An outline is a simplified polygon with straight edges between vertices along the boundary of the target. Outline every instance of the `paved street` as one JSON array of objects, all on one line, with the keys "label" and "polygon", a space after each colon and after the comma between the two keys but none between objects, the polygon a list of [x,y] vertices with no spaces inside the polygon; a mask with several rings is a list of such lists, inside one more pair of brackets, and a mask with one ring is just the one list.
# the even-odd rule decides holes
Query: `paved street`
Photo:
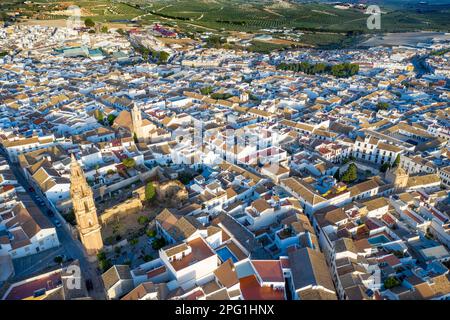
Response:
[{"label": "paved street", "polygon": [[[59,248],[40,253],[43,255],[41,256],[33,257],[28,257],[22,261],[14,262],[15,267],[17,265],[19,270],[16,273],[15,278],[23,278],[34,274],[48,267],[52,263],[55,256],[61,254],[65,254],[68,258],[72,258],[79,261],[82,273],[85,279],[91,279],[93,285],[93,289],[89,294],[95,299],[105,299],[105,296],[102,283],[100,278],[100,274],[97,268],[97,264],[89,262],[85,256],[85,252],[80,242],[72,237],[71,234],[62,227],[56,227],[58,238],[61,245]],[[30,190],[30,185],[18,165],[10,162],[3,150],[0,150],[0,154],[7,158],[11,169],[16,177],[17,181],[27,190]],[[38,197],[35,192],[28,192],[37,207],[47,216],[48,208],[44,205],[40,205]],[[50,222],[54,224],[54,218],[49,218]]]},{"label": "paved street", "polygon": [[56,263],[54,263],[54,257],[61,255],[69,256],[65,251],[63,246],[62,246],[48,250],[21,258],[17,258],[13,260],[15,275],[14,280],[20,280],[28,277],[31,275],[38,274],[46,271],[46,269],[50,269],[56,266]]}]

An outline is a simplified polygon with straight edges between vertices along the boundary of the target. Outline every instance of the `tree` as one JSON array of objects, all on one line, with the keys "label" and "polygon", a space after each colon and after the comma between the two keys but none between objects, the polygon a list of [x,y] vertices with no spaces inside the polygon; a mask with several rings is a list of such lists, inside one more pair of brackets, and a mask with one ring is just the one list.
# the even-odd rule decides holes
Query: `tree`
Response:
[{"label": "tree", "polygon": [[65,220],[72,225],[76,225],[76,218],[74,213],[72,209],[70,212],[64,215]]},{"label": "tree", "polygon": [[148,230],[146,231],[146,235],[150,238],[152,238],[156,236],[157,234],[156,230],[152,229],[153,230]]},{"label": "tree", "polygon": [[100,260],[104,260],[106,259],[106,255],[105,252],[102,251],[97,254],[97,259]]},{"label": "tree", "polygon": [[400,163],[400,156],[399,153],[394,161],[393,166],[394,167],[398,167]]},{"label": "tree", "polygon": [[61,256],[57,256],[54,258],[54,262],[58,264],[61,264],[63,261],[63,257]]},{"label": "tree", "polygon": [[179,174],[178,180],[184,184],[185,185],[190,183],[190,182],[193,178],[194,177],[190,174],[185,172],[183,172]]},{"label": "tree", "polygon": [[156,193],[155,188],[152,182],[148,182],[145,189],[145,199],[146,201],[150,201],[155,197]]},{"label": "tree", "polygon": [[94,112],[94,116],[99,123],[102,124],[103,124],[104,119],[104,115],[102,111],[97,109]]},{"label": "tree", "polygon": [[149,222],[149,218],[145,216],[139,216],[137,221],[138,221],[139,224],[144,225],[148,223]]},{"label": "tree", "polygon": [[161,51],[159,55],[159,61],[163,63],[166,63],[168,60],[170,56],[167,52],[163,51]]},{"label": "tree", "polygon": [[100,260],[99,263],[99,267],[101,270],[103,274],[105,272],[112,267],[112,264],[110,260],[108,259],[104,260]]},{"label": "tree", "polygon": [[400,285],[401,283],[397,278],[393,277],[388,277],[384,282],[384,286],[386,289],[390,289]]},{"label": "tree", "polygon": [[380,171],[382,172],[386,172],[390,167],[390,163],[388,162],[383,163],[380,167]]},{"label": "tree", "polygon": [[389,108],[389,104],[385,102],[378,102],[377,105],[377,111],[380,110],[387,110]]},{"label": "tree", "polygon": [[333,178],[335,178],[338,182],[340,179],[340,170],[338,169],[333,176]]},{"label": "tree", "polygon": [[107,119],[109,126],[112,126],[114,122],[114,121],[116,118],[116,116],[112,114],[109,114],[107,117]]},{"label": "tree", "polygon": [[132,158],[127,158],[123,160],[122,159],[122,164],[129,169],[134,168],[136,165],[136,163],[134,159]]},{"label": "tree", "polygon": [[147,255],[144,256],[143,259],[144,262],[148,262],[152,260],[154,258],[152,256],[147,254]]},{"label": "tree", "polygon": [[346,171],[342,176],[341,179],[342,181],[347,183],[355,181],[357,178],[357,166],[353,163],[351,163],[348,167]]},{"label": "tree", "polygon": [[98,253],[97,256],[98,261],[100,270],[103,272],[107,271],[112,265],[111,261],[108,259],[107,258],[105,252],[102,251]]},{"label": "tree", "polygon": [[359,65],[355,64],[348,63],[344,63],[332,65],[328,65],[323,63],[317,63],[315,64],[304,61],[299,63],[280,63],[277,67],[277,69],[296,72],[302,72],[308,74],[318,74],[325,73],[330,74],[336,77],[350,77],[358,73],[359,69]]},{"label": "tree", "polygon": [[206,86],[208,87],[204,87],[200,89],[201,94],[206,95],[210,95],[212,93],[213,89],[211,86]]},{"label": "tree", "polygon": [[219,48],[225,41],[219,36],[210,36],[206,41],[208,47],[210,47]]},{"label": "tree", "polygon": [[105,24],[103,27],[102,25],[101,32],[104,33],[108,33],[108,28]]},{"label": "tree", "polygon": [[86,20],[85,18],[85,26],[89,28],[91,28],[95,27],[95,23],[91,18],[87,18]]},{"label": "tree", "polygon": [[136,133],[134,131],[133,135],[133,139],[134,143],[137,143],[135,144],[139,143],[139,141]]},{"label": "tree", "polygon": [[159,238],[155,239],[152,243],[152,247],[154,250],[158,250],[165,246],[166,244],[166,242],[164,238]]}]

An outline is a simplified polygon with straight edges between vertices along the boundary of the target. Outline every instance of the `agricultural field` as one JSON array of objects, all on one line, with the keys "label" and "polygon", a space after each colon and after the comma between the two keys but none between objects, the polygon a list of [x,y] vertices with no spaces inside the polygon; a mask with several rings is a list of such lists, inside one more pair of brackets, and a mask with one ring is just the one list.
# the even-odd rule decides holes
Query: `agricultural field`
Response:
[{"label": "agricultural field", "polygon": [[[250,32],[255,32],[264,29],[271,29],[294,28],[341,32],[357,31],[362,32],[372,32],[366,28],[367,15],[363,11],[355,9],[344,10],[336,8],[332,5],[324,3],[309,3],[301,4],[280,0],[267,1],[221,0],[158,0],[154,1],[140,0],[127,1],[153,12],[180,21],[187,18],[193,24],[219,30],[230,30]],[[378,32],[393,32],[427,30],[450,31],[450,21],[448,17],[450,13],[450,7],[445,7],[420,13],[414,8],[387,7],[382,9],[382,29]]]},{"label": "agricultural field", "polygon": [[[366,22],[368,17],[363,10],[335,8],[332,4],[322,3],[302,3],[284,0],[93,0],[71,1],[43,0],[27,3],[23,0],[1,0],[0,11],[4,15],[11,12],[20,13],[20,17],[36,20],[56,20],[66,19],[65,11],[68,6],[74,4],[81,8],[82,18],[90,18],[96,22],[129,24],[130,26],[152,24],[156,22],[174,27],[178,32],[197,33],[211,32],[217,35],[228,35],[234,32],[244,32],[248,34],[271,34],[274,39],[294,41],[300,45],[330,48],[349,46],[376,32],[404,32],[425,30],[449,32],[450,28],[450,6],[430,6],[430,10],[418,10],[414,7],[382,6],[381,30],[367,30]],[[274,42],[270,43],[256,43],[252,48],[264,51],[268,48],[281,48],[289,46]]]}]

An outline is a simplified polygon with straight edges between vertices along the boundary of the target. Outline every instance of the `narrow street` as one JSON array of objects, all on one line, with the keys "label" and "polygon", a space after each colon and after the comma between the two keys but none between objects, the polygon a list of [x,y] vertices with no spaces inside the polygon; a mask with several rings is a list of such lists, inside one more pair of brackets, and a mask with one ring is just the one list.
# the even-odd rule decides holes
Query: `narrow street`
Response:
[{"label": "narrow street", "polygon": [[[33,267],[20,270],[16,277],[24,278],[37,272],[47,267],[48,265],[56,255],[60,254],[60,251],[64,251],[68,258],[79,260],[82,274],[85,280],[90,279],[93,285],[93,289],[88,293],[92,298],[101,300],[105,299],[105,295],[100,277],[100,273],[97,269],[97,263],[89,262],[85,255],[84,249],[79,241],[73,238],[69,232],[64,228],[55,226],[60,244],[62,245],[54,250],[49,250],[47,256],[33,263]],[[17,180],[24,188],[32,199],[34,203],[48,219],[54,225],[54,218],[49,218],[47,214],[49,209],[46,206],[39,203],[39,199],[36,192],[28,192],[31,187],[18,164],[12,163],[4,151],[0,149],[0,155],[4,156],[7,160],[9,165]]]}]

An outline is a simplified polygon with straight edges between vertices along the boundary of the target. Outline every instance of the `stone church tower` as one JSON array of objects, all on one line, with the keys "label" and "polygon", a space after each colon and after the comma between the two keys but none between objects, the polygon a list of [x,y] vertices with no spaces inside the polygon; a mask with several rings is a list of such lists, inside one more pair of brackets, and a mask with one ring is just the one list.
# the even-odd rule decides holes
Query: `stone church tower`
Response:
[{"label": "stone church tower", "polygon": [[135,134],[138,140],[138,141],[142,141],[145,137],[143,136],[142,123],[142,115],[140,110],[135,103],[134,103],[133,107],[131,111],[132,122],[132,126],[133,134]]},{"label": "stone church tower", "polygon": [[101,227],[98,220],[93,194],[91,189],[87,183],[83,170],[72,153],[71,160],[70,193],[73,205],[73,208],[77,223],[77,227],[81,241],[85,248],[89,256],[95,256],[103,247],[103,242],[101,234]]},{"label": "stone church tower", "polygon": [[409,177],[408,173],[400,166],[402,165],[398,165],[397,167],[389,169],[385,174],[385,180],[389,183],[393,184],[395,189],[404,189],[407,185]]}]

